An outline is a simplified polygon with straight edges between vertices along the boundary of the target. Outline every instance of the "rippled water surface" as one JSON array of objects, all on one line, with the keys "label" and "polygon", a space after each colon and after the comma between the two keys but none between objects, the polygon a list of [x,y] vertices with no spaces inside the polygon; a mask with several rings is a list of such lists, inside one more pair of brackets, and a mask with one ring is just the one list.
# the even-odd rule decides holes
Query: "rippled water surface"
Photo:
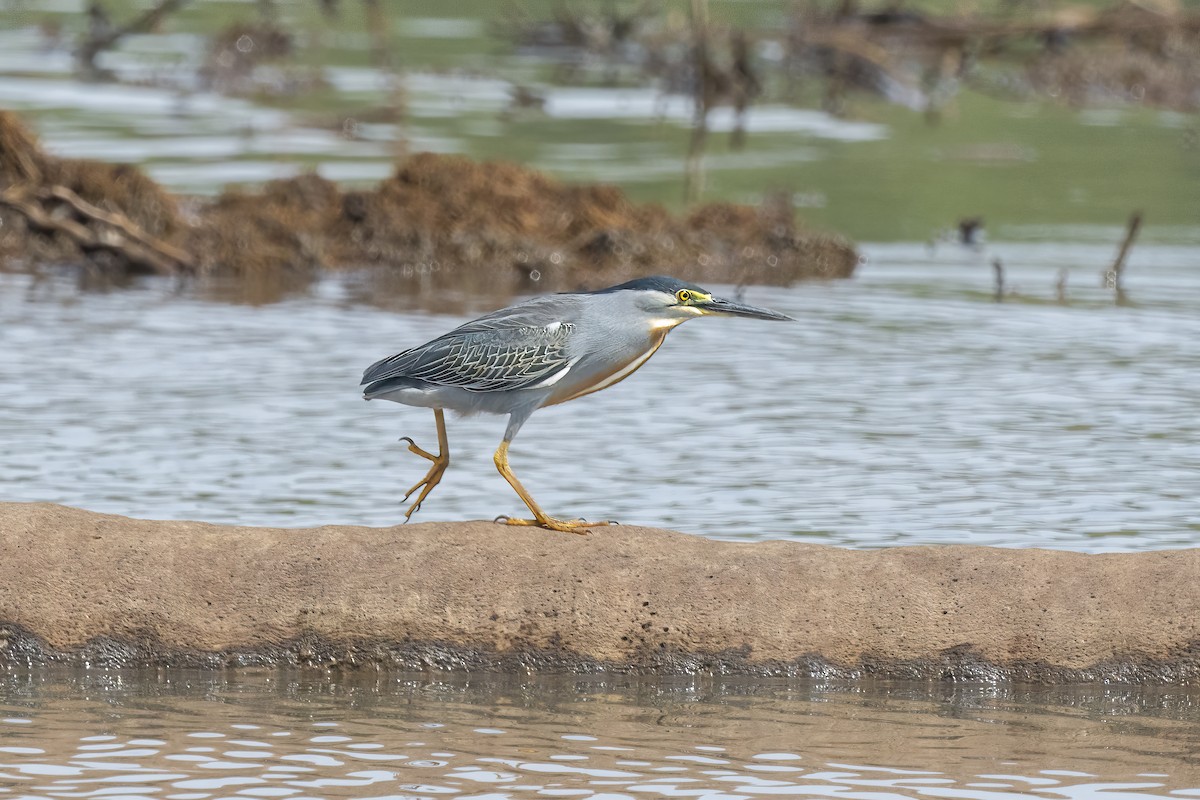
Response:
[{"label": "rippled water surface", "polygon": [[918,686],[785,688],[743,682],[654,684],[499,679],[440,682],[418,677],[297,678],[282,674],[233,678],[179,673],[0,675],[0,796],[28,798],[154,798],[158,799],[380,797],[420,800],[457,797],[498,800],[526,797],[577,797],[601,800],[666,797],[742,800],[771,796],[1009,800],[1013,798],[1132,798],[1200,796],[1198,696],[1178,690],[960,688]]},{"label": "rippled water surface", "polygon": [[[1104,244],[995,245],[1006,261],[1011,297],[993,303],[989,263],[961,253],[902,244],[867,248],[870,259],[853,281],[746,290],[746,300],[794,315],[797,324],[715,319],[689,322],[630,381],[586,399],[537,413],[516,439],[511,462],[536,498],[553,513],[668,527],[715,536],[788,537],[858,546],[954,542],[1101,551],[1193,546],[1200,542],[1200,247],[1139,245],[1129,267],[1130,306],[1116,308],[1098,278],[1115,249]],[[325,283],[313,297],[257,308],[204,301],[162,286],[82,296],[66,283],[0,275],[0,486],[5,500],[51,501],[136,516],[287,526],[344,523],[386,526],[402,520],[401,494],[426,468],[397,441],[402,434],[434,447],[433,417],[427,410],[359,400],[358,381],[365,365],[459,325],[467,317],[381,310],[356,303],[345,283]],[[491,464],[505,419],[477,417],[449,421],[454,466],[415,520],[487,518],[525,510]],[[1069,305],[1054,302],[1058,270],[1067,269]]]}]

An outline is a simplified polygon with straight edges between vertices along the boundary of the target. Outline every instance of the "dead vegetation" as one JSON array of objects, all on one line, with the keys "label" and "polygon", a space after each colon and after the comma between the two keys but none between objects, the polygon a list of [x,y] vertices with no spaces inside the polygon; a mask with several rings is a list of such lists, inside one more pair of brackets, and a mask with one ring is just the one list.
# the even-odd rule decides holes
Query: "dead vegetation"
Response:
[{"label": "dead vegetation", "polygon": [[786,196],[756,208],[726,204],[704,205],[681,217],[656,205],[635,204],[612,186],[572,186],[512,163],[479,163],[461,156],[415,155],[399,165],[393,176],[369,190],[347,191],[313,174],[268,183],[260,192],[228,191],[213,200],[190,203],[186,218],[170,196],[134,167],[51,157],[13,114],[0,112],[0,257],[7,268],[30,268],[49,263],[87,263],[115,274],[170,273],[233,281],[248,288],[245,299],[267,302],[304,287],[328,269],[364,269],[373,293],[419,299],[449,292],[504,295],[535,288],[546,291],[596,286],[661,271],[696,281],[786,284],[799,279],[849,277],[858,262],[854,248],[840,237],[800,230]]},{"label": "dead vegetation", "polygon": [[185,228],[173,198],[133,166],[77,159],[62,159],[45,154],[34,137],[13,113],[0,111],[0,261],[28,265],[71,262],[83,259],[98,268],[121,273],[148,273],[173,274],[192,271],[196,264],[190,255],[170,242]]},{"label": "dead vegetation", "polygon": [[847,88],[867,89],[926,113],[932,122],[963,87],[990,93],[1002,75],[1005,95],[1021,98],[1036,96],[1079,106],[1133,104],[1192,111],[1200,101],[1200,74],[1194,68],[1200,52],[1196,37],[1200,30],[1200,15],[1171,0],[1118,0],[1105,7],[1023,1],[999,6],[994,12],[958,11],[939,15],[905,8],[902,4],[875,11],[860,9],[855,0],[846,0],[833,9],[815,2],[797,4],[789,36],[787,60],[792,70],[825,76],[824,103],[832,110],[841,110]]},{"label": "dead vegetation", "polygon": [[605,80],[622,73],[627,80],[655,82],[662,91],[689,94],[705,112],[716,104],[732,105],[741,115],[750,101],[796,98],[806,85],[817,86],[824,109],[836,115],[845,115],[853,92],[869,93],[926,113],[932,122],[963,87],[1021,97],[1036,96],[1083,105],[1130,103],[1183,111],[1200,107],[1200,11],[1180,5],[1178,0],[1116,0],[1106,7],[1022,0],[981,7],[966,4],[939,14],[919,9],[902,0],[871,4],[856,0],[798,0],[790,4],[785,23],[777,27],[734,26],[707,11],[707,0],[692,0],[690,21],[656,3],[558,6],[552,21],[515,18],[496,30],[520,49],[556,59],[573,69],[572,78],[589,65]]}]

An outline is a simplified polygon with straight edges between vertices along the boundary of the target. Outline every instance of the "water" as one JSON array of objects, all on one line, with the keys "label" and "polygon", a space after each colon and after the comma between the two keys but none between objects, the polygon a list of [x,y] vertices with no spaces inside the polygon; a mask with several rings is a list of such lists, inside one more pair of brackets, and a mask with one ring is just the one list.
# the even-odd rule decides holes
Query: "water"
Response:
[{"label": "water", "polygon": [[1015,798],[1182,798],[1200,796],[1198,695],[1175,689],[944,687],[898,684],[886,687],[813,685],[800,688],[738,681],[653,683],[502,678],[438,680],[416,675],[301,676],[287,673],[229,676],[212,673],[49,673],[0,675],[0,796],[19,798],[153,798],[165,800],[282,797],[474,798],[575,797],[608,800],[661,797],[743,800],[773,796],[1011,800]]},{"label": "water", "polygon": [[[399,138],[408,152],[470,152],[472,138],[494,139],[508,135],[508,126],[496,119],[509,108],[514,83],[453,74],[413,74],[405,79],[411,123],[401,130],[396,124],[360,122],[349,116],[353,137],[340,124],[319,128],[286,111],[220,95],[148,86],[82,84],[51,70],[32,78],[23,72],[0,80],[0,107],[20,110],[32,121],[47,150],[61,156],[140,164],[151,178],[176,192],[212,194],[228,186],[292,177],[310,169],[333,181],[371,183],[387,178],[395,169]],[[534,166],[574,181],[635,183],[676,181],[682,173],[682,150],[653,141],[577,143],[566,137],[543,143]],[[649,128],[656,124],[671,124],[684,131],[693,117],[690,100],[644,88],[545,88],[543,116],[554,123],[623,124]],[[862,142],[883,139],[887,128],[880,124],[839,120],[823,112],[777,105],[760,107],[747,123],[750,133],[786,134],[833,142]],[[781,168],[818,157],[814,151],[794,146],[755,153],[713,154],[709,169]],[[335,67],[327,73],[332,86],[346,97],[378,91],[387,82],[376,69]],[[732,108],[715,110],[709,127],[716,133],[729,133],[735,123]],[[31,50],[35,40],[30,34],[0,32],[0,45]],[[19,64],[35,60],[28,51],[22,59],[11,59]],[[0,76],[7,65],[0,54]]]},{"label": "water", "polygon": [[[1200,278],[1196,246],[1139,246],[1128,269],[1132,307],[1114,307],[1097,268],[1112,259],[1112,244],[1011,244],[992,247],[1005,258],[1014,295],[1000,305],[991,300],[991,266],[956,249],[903,245],[868,247],[869,260],[855,281],[746,289],[745,300],[794,315],[798,324],[713,319],[690,322],[633,378],[599,394],[535,414],[512,446],[512,467],[550,513],[666,527],[718,537],[787,538],[862,547],[949,542],[1102,551],[1195,546],[1200,540],[1196,477],[1200,472]],[[432,413],[381,401],[364,404],[357,395],[361,370],[376,359],[427,340],[467,319],[467,315],[399,313],[356,303],[353,283],[326,282],[311,296],[257,309],[206,301],[154,282],[138,289],[81,296],[67,284],[0,276],[0,480],[6,500],[52,501],[126,515],[289,527],[328,524],[392,525],[403,520],[401,495],[427,468],[397,441],[403,434],[435,447]],[[448,421],[453,467],[414,520],[488,519],[525,510],[491,463],[506,420],[483,416]],[[1069,306],[1053,302],[1058,269],[1069,269]]]},{"label": "water", "polygon": [[[633,199],[681,207],[692,110],[690,100],[627,68],[614,72],[600,59],[570,70],[551,53],[514,49],[494,3],[476,2],[391,8],[393,40],[403,87],[403,120],[379,112],[396,102],[394,76],[363,65],[370,42],[361,5],[343,4],[336,20],[321,13],[319,4],[277,3],[279,18],[298,36],[296,58],[259,72],[261,91],[235,98],[206,92],[200,76],[212,34],[230,23],[255,19],[255,3],[197,0],[165,21],[160,33],[125,36],[116,50],[102,54],[99,64],[121,78],[118,84],[81,83],[72,77],[72,47],[84,21],[78,2],[0,3],[0,106],[20,113],[54,155],[132,162],[173,192],[213,195],[232,183],[252,185],[313,170],[332,180],[370,184],[391,175],[400,154],[429,151],[519,162],[568,181],[615,183]],[[1009,102],[965,89],[936,126],[911,110],[854,95],[843,120],[819,110],[820,83],[780,86],[782,48],[764,41],[754,51],[768,91],[748,112],[746,148],[731,147],[732,114],[727,106],[712,110],[702,199],[755,204],[786,190],[806,221],[860,240],[917,241],[965,216],[983,215],[992,226],[1069,225],[1101,227],[1121,224],[1135,208],[1145,212],[1145,237],[1196,229],[1195,117],[1129,103],[1117,108],[1074,109],[1051,102]],[[758,0],[711,3],[714,23],[754,31],[780,30],[788,4]],[[298,92],[281,91],[280,69],[325,80]],[[536,108],[514,108],[513,96],[524,90],[541,99]],[[109,3],[114,19],[129,19],[138,3]],[[553,18],[555,4],[533,3],[526,10],[532,17]],[[59,36],[48,34],[43,22],[63,25]]]},{"label": "water", "polygon": [[[857,101],[851,120],[771,101],[750,111],[746,151],[727,148],[728,110],[714,112],[705,198],[757,203],[768,189],[787,188],[806,220],[862,239],[917,240],[965,215],[983,214],[1000,237],[1052,243],[997,246],[1017,295],[993,304],[987,258],[911,244],[866,247],[870,259],[854,282],[748,289],[745,298],[798,316],[796,326],[717,320],[686,324],[638,376],[609,391],[535,416],[514,445],[513,466],[551,513],[620,519],[720,537],[778,537],[862,547],[951,542],[1101,551],[1196,546],[1200,533],[1196,477],[1200,472],[1200,282],[1194,193],[1194,117],[1137,108],[1076,110],[965,95],[940,126],[928,127],[910,112]],[[0,674],[0,797],[206,798],[211,797],[587,797],[620,800],[649,795],[745,800],[761,795],[963,798],[967,799],[1200,797],[1198,696],[1191,690],[902,685],[790,686],[744,682],[627,683],[468,677],[44,671]],[[461,323],[465,315],[396,313],[361,303],[355,283],[328,280],[310,296],[259,309],[206,301],[154,280],[135,290],[80,295],[69,282],[0,274],[0,500],[48,500],[129,515],[266,525],[393,524],[403,517],[399,496],[426,468],[394,440],[406,434],[433,445],[428,412],[356,399],[363,366]],[[388,76],[361,65],[368,38],[348,3],[339,23],[318,17],[317,4],[280,4],[300,32],[329,28],[325,45],[302,48],[330,88],[263,102],[196,91],[207,34],[251,6],[195,2],[160,34],[130,37],[102,59],[125,83],[86,86],[71,79],[71,45],[84,3],[57,0],[0,8],[0,105],[20,111],[54,154],[136,163],[172,191],[206,194],[314,169],[336,181],[372,182],[390,175],[400,148],[519,160],[568,180],[616,182],[636,200],[679,204],[690,110],[683,98],[585,75],[563,86],[551,65],[494,39],[487,3],[438,7],[456,18],[397,18],[407,100],[403,125],[373,121],[392,98]],[[490,463],[503,419],[452,420],[453,468],[416,519],[485,518],[524,510]],[[1115,308],[1097,280],[1133,207],[1149,222],[1130,264],[1131,307]],[[55,45],[34,27],[42,16],[63,13],[66,35]],[[511,108],[517,86],[544,98],[540,111]],[[714,15],[756,7],[777,16],[778,4],[714,3]],[[1054,280],[1067,268],[1071,305],[1054,304]]]}]

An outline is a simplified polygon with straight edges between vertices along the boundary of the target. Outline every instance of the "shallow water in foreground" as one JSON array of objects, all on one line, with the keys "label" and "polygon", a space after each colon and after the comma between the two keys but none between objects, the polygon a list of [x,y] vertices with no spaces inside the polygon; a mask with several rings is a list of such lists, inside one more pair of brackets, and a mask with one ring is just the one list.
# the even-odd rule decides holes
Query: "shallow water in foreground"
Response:
[{"label": "shallow water in foreground", "polygon": [[575,797],[605,800],[662,797],[744,800],[767,796],[1005,800],[1024,798],[1200,797],[1200,696],[1177,689],[938,687],[922,684],[790,687],[736,680],[665,683],[563,679],[465,678],[441,680],[401,675],[298,676],[281,673],[230,677],[212,673],[47,673],[0,675],[0,796],[39,798],[153,798],[185,800],[225,797],[386,797],[419,800],[454,797],[494,800],[527,797]]},{"label": "shallow water in foreground", "polygon": [[[513,469],[550,513],[605,518],[717,536],[784,537],[862,547],[949,542],[1102,551],[1194,546],[1200,543],[1200,426],[1200,247],[1139,245],[1129,268],[1130,307],[1114,307],[1096,268],[1112,259],[1112,244],[994,245],[1006,261],[1015,297],[991,302],[991,266],[956,249],[931,254],[917,244],[868,247],[869,261],[853,281],[747,288],[745,299],[796,316],[795,324],[712,318],[684,324],[639,374],[610,390],[533,415],[512,448]],[[374,360],[428,340],[468,317],[385,311],[353,301],[353,287],[330,281],[310,297],[257,308],[180,297],[164,285],[81,296],[67,283],[0,274],[0,482],[5,500],[57,502],[132,516],[295,527],[323,524],[391,525],[403,520],[400,496],[426,469],[396,441],[402,434],[434,447],[432,413],[381,401],[362,403],[357,392],[362,369]],[[415,520],[490,518],[525,510],[491,464],[505,419],[476,417],[448,421],[454,465]],[[1053,303],[1058,269],[1069,270],[1070,306]]]}]

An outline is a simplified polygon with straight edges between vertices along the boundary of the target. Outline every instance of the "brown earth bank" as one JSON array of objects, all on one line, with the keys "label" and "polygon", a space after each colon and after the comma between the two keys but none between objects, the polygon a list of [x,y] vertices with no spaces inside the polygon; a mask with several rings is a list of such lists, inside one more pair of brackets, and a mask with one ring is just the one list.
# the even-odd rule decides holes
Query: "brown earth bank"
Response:
[{"label": "brown earth bank", "polygon": [[649,528],[614,526],[580,536],[478,521],[426,523],[380,529],[342,526],[301,529],[230,527],[197,522],[137,520],[48,504],[0,503],[0,665],[184,666],[207,667],[262,665],[421,670],[724,674],[803,677],[884,677],[961,680],[1080,681],[1200,684],[1200,550],[1097,555],[970,546],[902,547],[868,552],[782,541],[737,543]]},{"label": "brown earth bank", "polygon": [[370,189],[348,191],[314,174],[270,182],[258,191],[228,190],[215,199],[175,198],[134,167],[48,155],[16,115],[0,110],[0,269],[34,269],[41,265],[82,262],[114,277],[154,273],[223,278],[241,283],[249,300],[269,301],[303,288],[327,270],[373,268],[375,294],[421,297],[449,291],[501,297],[522,292],[596,288],[656,272],[700,282],[787,284],[799,279],[850,277],[859,261],[853,246],[840,236],[799,229],[791,204],[780,195],[760,207],[718,203],[699,206],[679,217],[656,205],[636,205],[612,185],[566,185],[534,170],[509,163],[481,163],[462,157],[419,153],[399,164],[393,176]]}]

